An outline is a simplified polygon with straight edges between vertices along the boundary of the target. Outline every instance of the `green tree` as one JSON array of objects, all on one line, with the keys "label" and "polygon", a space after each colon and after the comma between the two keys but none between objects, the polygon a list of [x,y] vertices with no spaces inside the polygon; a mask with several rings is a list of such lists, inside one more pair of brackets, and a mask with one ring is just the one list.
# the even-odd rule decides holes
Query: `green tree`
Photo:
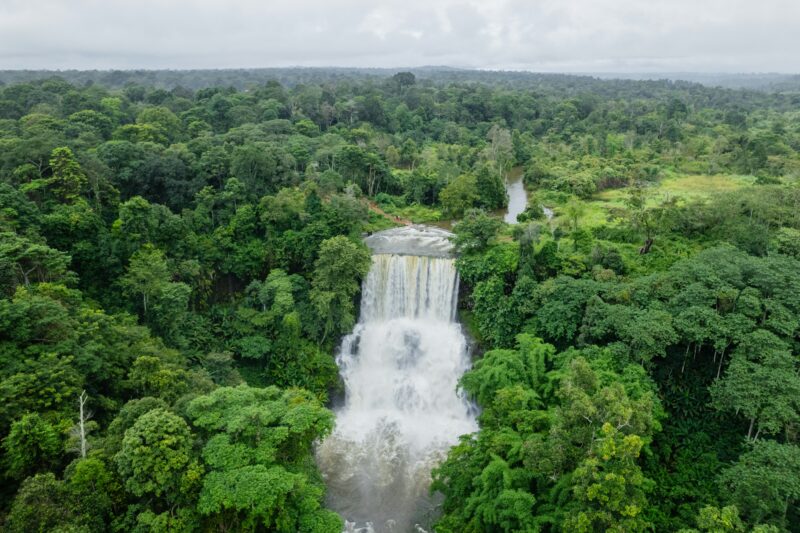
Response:
[{"label": "green tree", "polygon": [[517,338],[517,349],[513,350],[498,349],[487,352],[481,359],[475,362],[472,369],[463,376],[459,383],[468,392],[485,408],[490,409],[501,390],[521,384],[526,389],[534,392],[536,403],[542,402],[551,384],[546,373],[555,354],[555,348],[528,334],[520,334]]},{"label": "green tree", "polygon": [[296,163],[294,158],[284,149],[274,145],[261,142],[245,144],[234,149],[231,161],[231,174],[245,184],[249,193],[257,197],[267,193],[274,192],[282,186],[289,184],[293,177]]},{"label": "green tree", "polygon": [[330,335],[339,335],[351,329],[355,322],[355,309],[354,298],[360,288],[361,279],[365,276],[371,265],[370,253],[364,244],[356,243],[344,236],[337,236],[322,242],[314,268],[310,298],[321,320],[320,329],[322,342]]},{"label": "green tree", "polygon": [[148,314],[148,306],[153,299],[158,297],[170,281],[171,275],[163,252],[153,246],[148,244],[133,254],[126,273],[120,281],[125,291],[140,296],[144,315]]},{"label": "green tree", "polygon": [[4,527],[11,533],[28,533],[32,531],[70,531],[71,514],[64,483],[56,478],[53,473],[48,472],[28,478],[23,482],[15,497]]},{"label": "green tree", "polygon": [[10,232],[0,232],[0,280],[5,293],[12,294],[18,285],[28,286],[33,282],[54,282],[70,280],[68,269],[70,259],[69,255],[48,246]]},{"label": "green tree", "polygon": [[412,86],[416,83],[416,78],[414,74],[410,72],[398,72],[392,76],[392,79],[401,91],[406,88]]},{"label": "green tree", "polygon": [[377,154],[357,146],[348,145],[341,148],[337,155],[337,171],[357,185],[369,196],[373,196],[386,189],[386,182],[390,180],[392,174],[384,162]]},{"label": "green tree", "polygon": [[511,133],[510,131],[495,124],[492,126],[487,134],[487,139],[490,143],[486,149],[486,153],[487,157],[495,166],[502,179],[513,163],[514,159],[514,150]]},{"label": "green tree", "polygon": [[70,148],[64,147],[53,149],[49,163],[52,174],[51,181],[53,185],[53,189],[57,196],[64,201],[70,202],[75,200],[86,188],[87,184],[87,178],[81,167]]},{"label": "green tree", "polygon": [[516,307],[517,302],[506,294],[506,284],[502,278],[497,276],[493,276],[488,279],[480,281],[474,286],[471,296],[474,306],[474,319],[482,341],[490,343],[494,346],[501,347],[508,347],[513,345],[515,336],[521,328],[522,318]]},{"label": "green tree", "polygon": [[129,430],[124,433],[121,450],[113,457],[127,490],[136,496],[151,495],[175,502],[181,494],[192,459],[192,437],[189,427],[183,419],[162,408],[156,408],[140,416]]},{"label": "green tree", "polygon": [[137,115],[136,120],[137,124],[150,126],[155,128],[169,143],[175,142],[180,137],[182,126],[180,119],[168,108],[161,106],[155,107],[148,107],[144,109]]},{"label": "green tree", "polygon": [[575,497],[578,504],[578,510],[571,513],[564,524],[564,531],[572,531],[580,533],[590,533],[596,531],[627,533],[647,530],[649,525],[644,516],[647,505],[646,492],[653,483],[644,477],[637,463],[643,443],[641,438],[634,434],[624,435],[610,423],[606,422],[601,428],[599,435],[593,443],[590,456],[577,467],[572,476]]},{"label": "green tree", "polygon": [[303,531],[325,533],[342,529],[341,519],[334,513],[321,507],[324,488],[320,482],[312,457],[312,448],[314,441],[327,435],[333,427],[333,415],[307,392],[299,390],[281,391],[274,387],[260,389],[242,385],[236,388],[222,387],[189,403],[188,412],[194,423],[207,437],[201,454],[209,470],[204,478],[197,508],[212,527],[221,529],[250,530],[265,528],[272,531],[285,532]]},{"label": "green tree", "polygon": [[700,531],[716,533],[739,532],[744,532],[745,528],[743,523],[739,517],[738,509],[734,506],[727,506],[721,509],[713,506],[707,506],[701,509],[697,517],[697,525],[699,529],[683,529],[678,533],[699,533]]},{"label": "green tree", "polygon": [[488,215],[482,210],[468,210],[465,214],[464,218],[457,223],[454,228],[455,237],[454,242],[457,251],[462,252],[479,252],[484,250],[492,243],[503,224],[499,219]]},{"label": "green tree", "polygon": [[103,460],[92,457],[79,460],[71,464],[65,473],[65,487],[69,498],[71,510],[75,517],[74,521],[83,525],[91,531],[102,531],[122,504],[124,494],[119,480]]},{"label": "green tree", "polygon": [[641,183],[636,183],[629,191],[626,201],[632,226],[644,236],[644,243],[639,252],[641,254],[649,253],[657,233],[668,228],[669,216],[675,204],[674,199],[666,201],[661,205],[656,207],[648,206],[648,200],[652,197]]},{"label": "green tree", "polygon": [[569,223],[572,233],[576,233],[580,226],[580,222],[586,213],[586,204],[578,199],[573,199],[566,205],[564,213]]},{"label": "green tree", "polygon": [[718,409],[740,413],[749,420],[748,439],[757,439],[761,433],[775,434],[800,421],[800,375],[798,371],[796,359],[787,349],[771,349],[766,341],[771,335],[762,331],[751,334],[755,341],[752,346],[761,353],[752,353],[743,346],[735,352],[724,376],[712,385],[711,392],[714,404]]},{"label": "green tree", "polygon": [[797,259],[800,259],[800,230],[792,228],[782,227],[776,233],[776,248],[779,253],[791,256]]},{"label": "green tree", "polygon": [[103,445],[104,451],[112,457],[121,450],[125,432],[130,429],[139,417],[148,412],[157,409],[167,409],[168,407],[164,400],[146,396],[141,398],[129,401],[121,408],[108,427]]},{"label": "green tree", "polygon": [[462,174],[450,182],[443,188],[439,194],[439,199],[446,214],[451,217],[456,218],[461,216],[465,211],[474,206],[480,198],[475,176],[470,174]]},{"label": "green tree", "polygon": [[4,459],[6,471],[11,478],[20,479],[48,469],[56,464],[62,449],[62,442],[55,428],[37,413],[29,413],[12,423],[10,432],[3,441]]},{"label": "green tree", "polygon": [[508,197],[505,186],[504,180],[499,172],[489,165],[482,165],[476,170],[475,177],[476,190],[478,197],[477,201],[480,206],[488,210],[493,210],[500,209],[508,205]]},{"label": "green tree", "polygon": [[749,523],[773,525],[786,528],[787,513],[800,498],[800,448],[792,444],[784,444],[769,440],[759,440],[749,444],[749,449],[731,466],[720,474],[719,481],[722,489],[742,513]]}]

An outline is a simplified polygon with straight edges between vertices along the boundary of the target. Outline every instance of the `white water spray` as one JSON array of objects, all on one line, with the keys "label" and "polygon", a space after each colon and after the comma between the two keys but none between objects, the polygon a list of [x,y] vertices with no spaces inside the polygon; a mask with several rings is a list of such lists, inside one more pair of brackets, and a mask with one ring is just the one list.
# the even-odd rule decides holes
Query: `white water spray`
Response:
[{"label": "white water spray", "polygon": [[407,532],[428,528],[435,515],[436,499],[429,496],[430,472],[462,434],[476,431],[476,422],[468,401],[457,393],[457,381],[469,366],[466,340],[455,318],[458,278],[446,232],[429,228],[407,227],[380,232],[366,240],[374,252],[372,267],[363,285],[360,321],[352,333],[345,338],[337,360],[346,388],[345,405],[337,411],[336,430],[318,447],[317,457],[328,487],[328,504],[348,521],[347,531]]}]

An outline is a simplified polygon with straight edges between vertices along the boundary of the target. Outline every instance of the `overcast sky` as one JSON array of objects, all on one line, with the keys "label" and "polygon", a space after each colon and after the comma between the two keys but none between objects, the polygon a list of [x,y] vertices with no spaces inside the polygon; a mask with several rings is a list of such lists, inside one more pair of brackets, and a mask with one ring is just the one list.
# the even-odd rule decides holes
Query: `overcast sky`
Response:
[{"label": "overcast sky", "polygon": [[360,66],[393,67],[435,65],[478,68],[573,72],[800,72],[800,0],[280,0],[0,0],[0,69],[38,69],[215,68],[301,66]]}]

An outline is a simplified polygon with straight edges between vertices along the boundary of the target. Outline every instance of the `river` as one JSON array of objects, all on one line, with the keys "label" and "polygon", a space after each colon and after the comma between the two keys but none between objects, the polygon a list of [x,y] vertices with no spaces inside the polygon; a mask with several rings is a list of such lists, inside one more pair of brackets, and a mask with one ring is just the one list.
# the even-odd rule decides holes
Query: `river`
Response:
[{"label": "river", "polygon": [[510,171],[506,179],[506,190],[509,200],[507,208],[503,216],[505,222],[511,224],[517,224],[517,215],[525,211],[528,204],[528,197],[523,180],[523,167],[513,167]]}]

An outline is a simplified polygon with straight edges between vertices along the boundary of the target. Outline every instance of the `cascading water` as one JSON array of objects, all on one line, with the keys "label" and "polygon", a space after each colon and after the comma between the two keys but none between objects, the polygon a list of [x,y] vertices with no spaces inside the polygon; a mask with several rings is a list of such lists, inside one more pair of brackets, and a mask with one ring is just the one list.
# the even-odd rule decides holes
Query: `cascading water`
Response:
[{"label": "cascading water", "polygon": [[457,392],[457,381],[469,366],[466,340],[455,317],[459,281],[446,232],[433,228],[405,227],[374,234],[365,241],[373,249],[373,265],[363,284],[360,320],[353,332],[344,339],[337,361],[345,384],[345,404],[336,412],[336,430],[317,448],[317,458],[328,487],[328,505],[347,520],[347,532],[391,532],[424,531],[433,519],[437,500],[429,496],[430,472],[462,434],[476,431],[475,417],[469,402]]}]

